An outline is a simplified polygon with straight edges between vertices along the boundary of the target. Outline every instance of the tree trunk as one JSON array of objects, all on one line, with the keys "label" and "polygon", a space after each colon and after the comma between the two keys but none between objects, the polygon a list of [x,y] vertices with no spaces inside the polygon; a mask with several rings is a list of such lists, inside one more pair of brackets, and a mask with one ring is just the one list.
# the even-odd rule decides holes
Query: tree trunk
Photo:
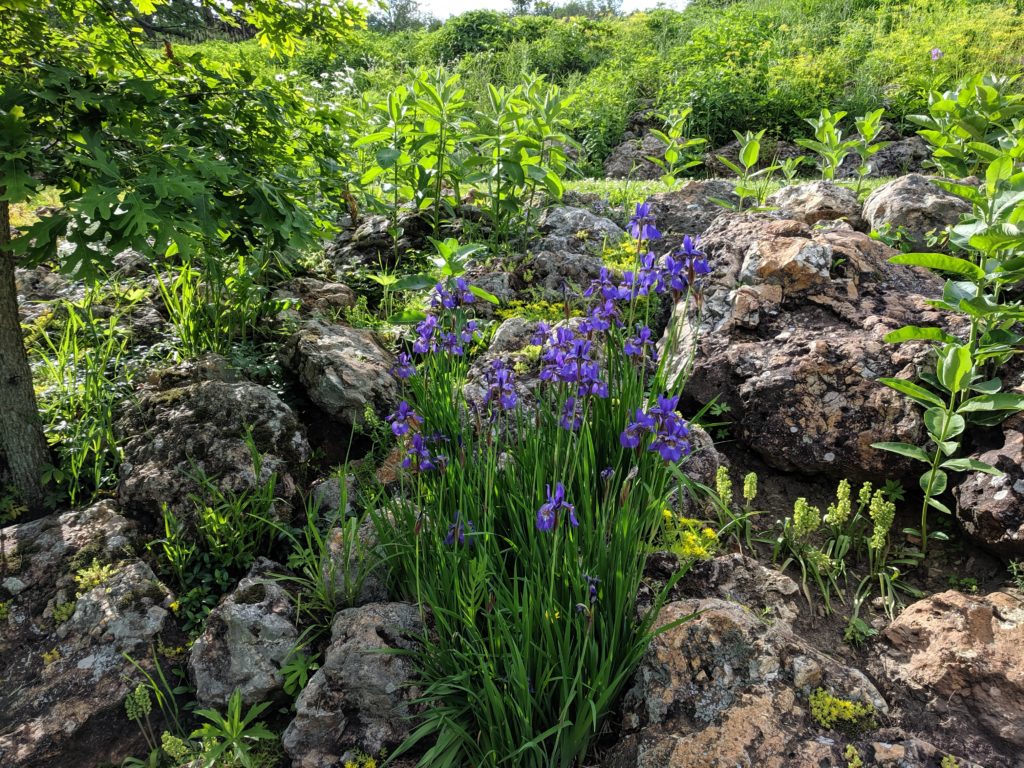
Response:
[{"label": "tree trunk", "polygon": [[0,440],[15,488],[21,499],[33,513],[42,511],[45,505],[42,477],[44,466],[50,457],[36,402],[31,370],[25,348],[19,318],[15,277],[15,257],[10,247],[9,202],[0,199]]}]

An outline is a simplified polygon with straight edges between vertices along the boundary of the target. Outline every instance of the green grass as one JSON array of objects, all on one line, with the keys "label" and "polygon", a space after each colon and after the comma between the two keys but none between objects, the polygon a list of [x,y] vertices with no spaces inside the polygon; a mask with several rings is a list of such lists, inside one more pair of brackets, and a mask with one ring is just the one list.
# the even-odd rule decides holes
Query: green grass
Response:
[{"label": "green grass", "polygon": [[[658,193],[671,191],[682,186],[686,180],[679,180],[674,187],[659,180],[650,181],[613,179],[599,179],[587,178],[566,181],[565,185],[566,189],[575,192],[596,194],[605,199],[614,207],[623,206],[628,208]],[[860,198],[862,202],[873,191],[883,184],[893,180],[893,177],[867,178],[861,185]],[[770,189],[773,193],[787,185],[784,179],[780,178],[771,183]],[[856,188],[856,180],[841,180],[836,183],[840,186],[852,189]],[[796,179],[795,184],[809,183],[816,178]]]}]

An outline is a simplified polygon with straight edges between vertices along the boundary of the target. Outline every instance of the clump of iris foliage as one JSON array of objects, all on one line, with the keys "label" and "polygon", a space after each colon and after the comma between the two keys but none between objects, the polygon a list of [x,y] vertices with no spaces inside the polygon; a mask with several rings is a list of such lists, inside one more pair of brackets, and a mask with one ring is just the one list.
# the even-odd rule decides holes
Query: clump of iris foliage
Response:
[{"label": "clump of iris foliage", "polygon": [[699,278],[710,270],[695,241],[659,258],[650,248],[659,236],[646,205],[640,205],[630,227],[637,244],[634,267],[619,276],[607,270],[585,292],[589,313],[554,324],[538,322],[531,342],[542,350],[531,380],[502,358],[470,360],[479,334],[471,314],[478,297],[460,277],[434,287],[431,310],[418,325],[410,351],[399,355],[395,371],[404,381],[405,399],[388,420],[406,450],[400,489],[393,499],[377,499],[375,524],[398,591],[421,605],[427,629],[416,657],[423,708],[418,725],[399,753],[428,744],[421,766],[568,766],[581,764],[652,637],[662,629],[656,616],[681,570],[655,593],[652,608],[637,611],[646,556],[660,539],[664,511],[692,489],[682,469],[691,453],[690,428],[677,407],[685,379],[659,351],[647,324],[653,296],[677,302],[664,342],[669,348],[678,345],[682,320],[699,310]]}]

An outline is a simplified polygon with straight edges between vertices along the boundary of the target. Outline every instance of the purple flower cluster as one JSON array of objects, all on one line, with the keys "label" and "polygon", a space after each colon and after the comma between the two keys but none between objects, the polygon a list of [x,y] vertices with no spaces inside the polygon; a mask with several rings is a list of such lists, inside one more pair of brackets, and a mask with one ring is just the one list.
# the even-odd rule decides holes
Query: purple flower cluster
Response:
[{"label": "purple flower cluster", "polygon": [[643,240],[655,240],[660,238],[661,234],[654,225],[654,217],[651,211],[651,205],[648,201],[643,203],[637,204],[634,215],[631,219],[628,226],[629,231],[634,239]]},{"label": "purple flower cluster", "polygon": [[653,361],[657,362],[657,352],[651,329],[649,327],[637,324],[637,334],[626,341],[623,350],[626,355],[632,357],[638,357],[642,358],[648,355]]},{"label": "purple flower cluster", "polygon": [[626,448],[638,448],[643,438],[647,435],[653,436],[647,450],[659,453],[666,462],[677,462],[690,453],[691,447],[688,439],[689,431],[685,421],[677,411],[678,396],[670,397],[659,395],[655,406],[646,411],[640,408],[636,410],[634,418],[620,435],[620,444]]},{"label": "purple flower cluster", "polygon": [[442,350],[452,355],[461,356],[464,352],[463,344],[469,343],[473,340],[478,329],[477,321],[469,320],[457,332],[445,330],[439,326],[437,315],[429,315],[416,326],[417,337],[413,344],[413,352],[417,354],[425,354]]},{"label": "purple flower cluster", "polygon": [[449,309],[454,309],[465,304],[475,303],[475,297],[471,291],[465,279],[459,277],[450,283],[450,288],[441,283],[436,283],[431,296],[431,307],[435,308],[439,306]]},{"label": "purple flower cluster", "polygon": [[448,460],[445,455],[433,453],[427,445],[428,441],[421,433],[414,433],[406,456],[402,463],[403,468],[422,473],[437,470],[443,470],[447,465]]},{"label": "purple flower cluster", "polygon": [[517,403],[517,397],[513,372],[502,359],[495,359],[491,365],[491,369],[485,373],[485,381],[489,387],[483,402],[485,406],[496,400],[502,410],[511,410]]},{"label": "purple flower cluster", "polygon": [[411,431],[416,431],[423,422],[422,417],[417,414],[407,401],[403,400],[399,404],[396,412],[388,416],[387,420],[391,425],[391,431],[396,436],[401,436],[406,434]]},{"label": "purple flower cluster", "polygon": [[416,368],[411,356],[405,352],[399,353],[391,370],[392,374],[401,380],[405,380],[416,375]]},{"label": "purple flower cluster", "polygon": [[608,268],[602,268],[599,275],[584,292],[585,297],[597,296],[599,302],[591,312],[588,321],[593,330],[605,330],[619,317],[614,302],[632,300],[639,296],[646,296],[652,293],[663,294],[680,294],[686,291],[699,277],[710,273],[711,269],[704,253],[699,248],[699,239],[685,236],[681,247],[664,257],[660,262],[652,251],[640,257],[638,269],[625,271],[620,283],[616,284]]},{"label": "purple flower cluster", "polygon": [[[541,354],[542,365],[540,380],[575,384],[577,394],[582,397],[587,396],[608,397],[608,385],[601,377],[601,367],[593,357],[594,350],[592,341],[585,337],[577,335],[573,329],[565,326],[559,326],[542,341],[544,348]],[[548,329],[542,322],[538,328],[538,333]]]},{"label": "purple flower cluster", "polygon": [[536,526],[539,531],[546,532],[553,530],[557,524],[559,512],[564,510],[568,516],[569,523],[575,528],[579,525],[574,513],[575,507],[565,500],[565,489],[562,483],[558,482],[552,495],[550,484],[546,486],[546,501],[538,510],[536,520]]}]

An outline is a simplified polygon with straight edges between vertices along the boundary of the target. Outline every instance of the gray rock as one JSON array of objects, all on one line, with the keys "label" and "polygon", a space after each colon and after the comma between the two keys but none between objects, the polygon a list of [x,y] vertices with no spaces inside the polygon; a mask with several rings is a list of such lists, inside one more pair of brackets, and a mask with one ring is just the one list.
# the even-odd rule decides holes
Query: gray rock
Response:
[{"label": "gray rock", "polygon": [[206,706],[224,707],[237,688],[244,703],[251,704],[263,701],[282,687],[283,677],[280,669],[297,643],[298,633],[294,621],[294,608],[289,594],[277,581],[266,575],[276,564],[261,559],[253,567],[249,575],[210,612],[203,633],[192,646],[189,658],[189,670],[195,685],[197,701]]},{"label": "gray rock", "polygon": [[[272,472],[277,474],[276,495],[287,499],[295,495],[295,473],[311,452],[304,431],[293,412],[271,389],[237,378],[220,358],[212,355],[156,374],[139,390],[137,399],[117,424],[124,441],[124,459],[120,469],[119,497],[128,508],[157,515],[163,502],[180,511],[192,508],[189,496],[201,490],[194,477],[196,469],[202,470],[225,491],[240,492],[268,481]],[[255,476],[250,451],[244,440],[248,429],[262,458],[260,478]]]},{"label": "gray rock", "polygon": [[307,321],[292,335],[279,352],[279,358],[284,366],[295,373],[310,399],[327,414],[345,424],[357,424],[363,422],[366,407],[370,406],[383,415],[397,401],[398,385],[390,371],[393,363],[391,356],[378,343],[371,331],[313,319]]},{"label": "gray rock", "polygon": [[293,279],[274,290],[273,298],[281,301],[290,300],[298,304],[297,311],[292,312],[293,317],[312,314],[329,317],[335,317],[345,309],[354,306],[356,302],[355,292],[346,285],[336,282],[328,282],[308,277],[302,277]]},{"label": "gray rock", "polygon": [[1005,558],[1018,558],[1024,556],[1024,416],[1016,415],[1003,424],[1003,446],[971,457],[994,466],[1004,474],[997,476],[976,472],[968,473],[955,492],[957,503],[956,516],[962,528],[969,537],[985,549]]},{"label": "gray rock", "polygon": [[651,180],[660,178],[664,172],[661,167],[649,160],[650,155],[659,158],[664,156],[665,145],[654,135],[647,133],[638,139],[629,139],[616,146],[604,161],[604,173],[607,178],[620,179]]},{"label": "gray rock", "polygon": [[843,749],[838,743],[822,744],[806,706],[807,685],[815,679],[841,696],[870,703],[880,712],[887,712],[886,702],[862,672],[842,665],[803,641],[782,618],[766,624],[747,607],[715,598],[671,602],[662,608],[657,624],[665,624],[699,611],[699,615],[653,639],[623,700],[621,715],[625,736],[602,763],[606,768],[698,768],[740,765],[768,766],[838,764]]},{"label": "gray rock", "polygon": [[332,629],[332,642],[326,653],[323,664],[296,701],[296,715],[283,734],[282,743],[295,768],[326,768],[338,765],[338,758],[348,749],[357,749],[376,755],[383,748],[393,748],[407,736],[410,730],[411,701],[418,693],[409,683],[415,673],[409,657],[381,652],[391,649],[413,649],[417,635],[423,630],[418,607],[403,603],[374,603],[340,612],[336,617]]},{"label": "gray rock", "polygon": [[605,245],[615,246],[621,242],[625,233],[613,220],[598,215],[587,209],[567,206],[552,206],[545,210],[538,221],[537,231],[541,237],[536,250],[565,251],[598,255],[602,252]]},{"label": "gray rock", "polygon": [[887,227],[894,231],[900,229],[904,231],[908,242],[914,249],[927,249],[927,233],[942,231],[958,222],[962,214],[970,212],[971,208],[968,202],[941,189],[926,177],[916,174],[910,174],[883,185],[870,194],[864,205],[863,215],[872,229],[877,230]]},{"label": "gray rock", "polygon": [[599,276],[603,263],[600,257],[579,252],[560,250],[543,250],[534,254],[530,262],[530,268],[533,273],[534,284],[542,289],[542,298],[549,301],[563,301],[567,291],[572,296],[577,295]]},{"label": "gray rock", "polygon": [[[739,438],[771,465],[780,469],[864,479],[873,475],[917,477],[911,464],[870,448],[874,441],[918,442],[924,432],[918,407],[876,382],[880,376],[914,377],[927,362],[926,344],[886,345],[883,335],[905,324],[928,325],[947,321],[925,301],[941,291],[940,281],[922,271],[887,263],[893,251],[859,232],[813,230],[805,224],[758,215],[723,213],[705,234],[703,243],[713,270],[703,285],[703,308],[699,346],[686,392],[704,403],[716,396],[730,405]],[[669,353],[675,366],[685,360],[689,347],[684,344]],[[692,332],[693,317],[684,318]]]},{"label": "gray rock", "polygon": [[[869,161],[870,170],[867,176],[875,178],[899,176],[914,173],[922,173],[925,168],[925,162],[931,158],[931,151],[923,139],[917,136],[897,138],[877,152]],[[840,166],[837,173],[839,178],[851,178],[857,176],[860,159],[854,154],[848,156]]]},{"label": "gray rock", "polygon": [[725,209],[712,200],[717,198],[737,205],[739,200],[734,191],[733,182],[721,179],[710,179],[697,181],[688,181],[675,190],[650,196],[651,213],[664,239],[656,244],[660,252],[678,247],[685,235],[700,236]]},{"label": "gray rock", "polygon": [[864,223],[861,217],[861,207],[856,194],[851,190],[827,181],[818,181],[809,183],[784,187],[767,198],[767,204],[777,208],[783,217],[814,225],[821,221],[846,220],[855,228],[861,229]]},{"label": "gray rock", "polygon": [[[122,702],[140,679],[125,653],[150,670],[150,646],[170,623],[171,594],[132,550],[133,526],[109,500],[84,509],[53,515],[2,529],[7,567],[22,586],[16,596],[2,595],[10,613],[0,632],[0,765],[6,768],[90,768],[102,764],[119,764],[124,758],[146,751],[140,731],[126,721]],[[84,568],[92,569],[98,583],[88,585],[75,580]],[[72,613],[59,624],[53,617],[57,605]]]}]

